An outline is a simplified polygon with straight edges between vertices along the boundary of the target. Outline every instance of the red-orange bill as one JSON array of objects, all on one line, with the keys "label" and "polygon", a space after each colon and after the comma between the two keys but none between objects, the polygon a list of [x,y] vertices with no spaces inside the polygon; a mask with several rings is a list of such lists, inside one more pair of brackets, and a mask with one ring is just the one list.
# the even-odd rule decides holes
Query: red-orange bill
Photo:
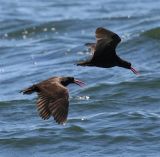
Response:
[{"label": "red-orange bill", "polygon": [[132,72],[136,74],[137,75],[141,74],[140,73],[132,67],[131,68]]},{"label": "red-orange bill", "polygon": [[74,83],[82,87],[86,84],[82,81],[75,79],[74,78]]}]

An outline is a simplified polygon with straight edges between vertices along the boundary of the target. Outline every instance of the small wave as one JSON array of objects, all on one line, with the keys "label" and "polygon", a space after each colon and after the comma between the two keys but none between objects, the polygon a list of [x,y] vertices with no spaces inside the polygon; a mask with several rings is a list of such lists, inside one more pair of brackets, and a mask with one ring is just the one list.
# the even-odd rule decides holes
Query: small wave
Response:
[{"label": "small wave", "polygon": [[91,98],[88,96],[77,96],[77,99],[80,100],[89,100]]},{"label": "small wave", "polygon": [[52,143],[50,139],[48,137],[47,139],[44,137],[28,137],[24,138],[5,138],[0,140],[0,143],[7,146],[8,145],[12,145],[12,147],[19,148],[28,147],[26,146],[30,147],[32,145],[41,144],[45,144]]},{"label": "small wave", "polygon": [[160,118],[160,114],[159,113],[147,112],[142,111],[138,111],[136,112],[128,112],[129,117],[133,119],[142,119],[140,118],[144,119],[142,118],[146,119],[144,118],[150,119],[154,118],[155,119],[159,119]]},{"label": "small wave", "polygon": [[24,27],[26,28],[14,28],[16,29],[9,32],[5,33],[1,35],[0,34],[0,38],[5,39],[10,39],[14,38],[19,39],[24,39],[29,38],[35,35],[42,33],[49,32],[54,32],[52,33],[56,32],[56,28],[51,24],[52,25],[45,24],[47,25],[41,24],[43,25],[33,25],[29,26],[31,25]]},{"label": "small wave", "polygon": [[143,33],[142,35],[147,36],[147,37],[160,40],[160,27],[156,27],[158,28],[154,28],[144,32]]},{"label": "small wave", "polygon": [[70,117],[68,119],[68,124],[74,124],[80,122],[82,122],[83,121],[88,123],[89,122],[94,118],[94,120],[97,116],[98,117],[102,115],[105,115],[107,113],[96,113],[97,114],[82,115],[84,116]]},{"label": "small wave", "polygon": [[83,128],[77,125],[71,125],[71,126],[66,128],[65,130],[68,131],[74,132],[72,131],[77,132],[82,132],[80,133],[85,132],[87,131]]},{"label": "small wave", "polygon": [[124,117],[122,118],[126,117],[126,118],[131,120],[144,119],[158,119],[160,118],[160,114],[158,113],[152,112],[138,111],[132,111],[134,112],[128,111],[130,112],[111,112],[107,114],[108,113],[105,113],[109,116],[108,117],[116,118],[120,118]]}]

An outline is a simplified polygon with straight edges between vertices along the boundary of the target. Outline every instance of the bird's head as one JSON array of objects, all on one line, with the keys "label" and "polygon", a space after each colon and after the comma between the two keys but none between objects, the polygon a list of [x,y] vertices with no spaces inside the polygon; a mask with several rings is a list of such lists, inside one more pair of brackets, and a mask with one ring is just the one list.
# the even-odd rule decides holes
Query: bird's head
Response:
[{"label": "bird's head", "polygon": [[136,69],[132,67],[131,63],[121,59],[119,59],[118,64],[118,66],[128,69],[130,69],[134,74],[138,75],[139,73]]},{"label": "bird's head", "polygon": [[84,82],[74,78],[75,77],[63,77],[61,80],[61,84],[64,86],[66,86],[70,84],[70,83],[74,83],[82,87],[83,86],[86,84]]}]

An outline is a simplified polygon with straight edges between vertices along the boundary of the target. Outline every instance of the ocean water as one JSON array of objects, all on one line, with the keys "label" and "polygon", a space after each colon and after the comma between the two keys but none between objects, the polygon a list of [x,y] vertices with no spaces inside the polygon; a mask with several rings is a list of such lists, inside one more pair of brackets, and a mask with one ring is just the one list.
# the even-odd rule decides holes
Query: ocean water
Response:
[{"label": "ocean water", "polygon": [[[146,0],[75,0],[45,0],[30,0],[26,1],[22,0],[0,0],[1,3],[0,8],[0,157],[66,157],[70,156],[79,157],[160,157],[160,47],[160,1]],[[36,94],[30,95],[23,95],[19,93],[20,90],[40,81],[41,81],[53,76],[73,76],[86,82],[84,89],[74,85],[69,85],[70,97],[70,107],[68,121],[65,126],[56,124],[52,118],[45,121],[39,117],[36,108]],[[134,75],[131,71],[116,67],[107,69],[92,67],[81,67],[74,65],[79,61],[91,57],[83,43],[95,41],[94,33],[95,29],[100,26],[107,28],[121,35],[122,41],[117,48],[117,53],[123,58],[131,62],[134,67],[139,70],[140,74],[139,76]]]}]

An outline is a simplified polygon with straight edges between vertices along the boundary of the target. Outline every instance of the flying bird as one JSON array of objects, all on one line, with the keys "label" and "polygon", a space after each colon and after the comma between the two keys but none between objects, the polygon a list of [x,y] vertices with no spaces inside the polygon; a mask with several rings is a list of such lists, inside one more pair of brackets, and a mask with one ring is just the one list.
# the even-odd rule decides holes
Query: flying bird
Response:
[{"label": "flying bird", "polygon": [[38,94],[37,107],[39,114],[40,117],[45,120],[50,118],[50,116],[53,116],[54,120],[59,124],[63,124],[66,122],[68,114],[69,104],[69,93],[67,88],[65,87],[71,83],[74,83],[80,86],[83,86],[85,83],[72,77],[53,77],[51,78],[50,78],[37,84],[32,85],[32,86],[21,91],[23,94],[31,94],[35,92]]},{"label": "flying bird", "polygon": [[100,27],[98,28],[97,28],[95,33],[96,37],[96,43],[86,43],[85,45],[89,47],[90,47],[91,51],[93,54],[92,58],[86,61],[78,63],[77,65],[84,66],[93,66],[105,68],[109,68],[112,67],[117,66],[132,70],[134,74],[139,74],[139,72],[134,69],[131,65],[131,63],[120,58],[116,53],[116,48],[119,43],[120,43],[121,39],[117,34],[111,31],[101,27]]}]

